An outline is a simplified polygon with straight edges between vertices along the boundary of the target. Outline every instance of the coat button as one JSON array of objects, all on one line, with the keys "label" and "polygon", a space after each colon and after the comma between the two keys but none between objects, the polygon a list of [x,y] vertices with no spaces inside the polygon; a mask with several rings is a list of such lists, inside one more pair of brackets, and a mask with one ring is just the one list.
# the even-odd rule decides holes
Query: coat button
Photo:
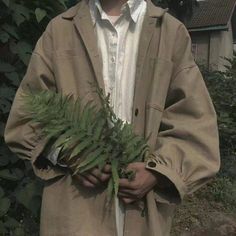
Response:
[{"label": "coat button", "polygon": [[135,111],[135,115],[137,118],[137,116],[139,112],[139,111],[136,107]]},{"label": "coat button", "polygon": [[157,167],[156,166],[156,163],[152,161],[148,162],[148,167],[153,168]]}]

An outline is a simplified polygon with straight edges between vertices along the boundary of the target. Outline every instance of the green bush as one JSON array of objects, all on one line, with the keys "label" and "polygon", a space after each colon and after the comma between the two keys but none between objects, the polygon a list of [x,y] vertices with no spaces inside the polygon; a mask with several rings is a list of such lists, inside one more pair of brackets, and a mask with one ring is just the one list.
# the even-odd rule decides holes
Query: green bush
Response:
[{"label": "green bush", "polygon": [[220,175],[231,179],[236,181],[236,56],[231,60],[227,60],[231,63],[232,67],[227,67],[228,70],[225,72],[210,72],[203,69],[203,74],[214,104],[217,113],[220,139],[220,146],[222,163],[221,168]]},{"label": "green bush", "polygon": [[231,65],[230,67],[226,67],[227,71],[225,72],[212,71],[208,71],[202,68],[202,72],[204,77],[212,99],[217,113],[218,118],[218,122],[220,141],[221,164],[221,168],[219,173],[216,179],[211,183],[200,191],[198,195],[200,197],[205,197],[210,201],[214,200],[214,201],[222,203],[226,208],[235,213],[236,199],[236,128],[236,56],[231,60],[226,59]]},{"label": "green bush", "polygon": [[[32,50],[36,42],[51,18],[60,12],[66,9],[66,0],[36,0],[32,1],[22,0],[0,0],[0,92],[0,235],[38,235],[38,219],[41,200],[41,195],[42,185],[36,178],[29,163],[18,159],[15,155],[10,152],[4,143],[3,136],[4,128],[15,92],[24,74],[31,55]],[[71,0],[68,4],[72,4]]]}]

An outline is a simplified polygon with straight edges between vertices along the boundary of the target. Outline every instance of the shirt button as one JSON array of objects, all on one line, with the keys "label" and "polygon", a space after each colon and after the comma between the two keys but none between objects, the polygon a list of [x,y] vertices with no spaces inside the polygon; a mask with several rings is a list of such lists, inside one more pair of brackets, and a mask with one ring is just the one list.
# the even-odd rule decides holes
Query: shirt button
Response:
[{"label": "shirt button", "polygon": [[135,111],[135,115],[137,118],[137,116],[139,112],[139,111],[136,107]]},{"label": "shirt button", "polygon": [[112,56],[111,60],[114,64],[115,61],[115,58],[113,57]]}]

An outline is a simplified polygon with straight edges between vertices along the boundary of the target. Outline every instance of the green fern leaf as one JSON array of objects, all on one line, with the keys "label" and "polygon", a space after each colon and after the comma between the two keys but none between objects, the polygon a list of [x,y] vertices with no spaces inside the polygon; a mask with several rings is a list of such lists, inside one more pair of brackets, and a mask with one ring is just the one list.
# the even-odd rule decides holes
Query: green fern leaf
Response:
[{"label": "green fern leaf", "polygon": [[[71,155],[69,156],[73,157],[79,155],[83,150],[87,148],[94,143],[92,143],[93,141],[94,140],[90,137],[85,139],[79,143],[78,144],[74,149]],[[76,140],[74,141],[72,142],[75,143],[78,141]]]},{"label": "green fern leaf", "polygon": [[105,148],[101,147],[99,148],[93,152],[90,153],[86,158],[78,167],[79,168],[80,168],[84,167],[88,165],[98,158],[99,154],[100,156],[104,150],[104,149]]},{"label": "green fern leaf", "polygon": [[108,156],[107,154],[103,154],[105,155],[101,155],[100,158],[94,159],[96,160],[87,165],[81,168],[78,168],[78,172],[80,173],[84,173],[86,171],[94,168],[99,166],[100,164],[101,163],[102,163],[107,160]]},{"label": "green fern leaf", "polygon": [[[93,101],[90,101],[82,105],[82,101],[78,98],[74,101],[72,95],[66,95],[58,94],[52,91],[42,91],[34,93],[25,94],[25,107],[27,111],[27,118],[33,122],[41,125],[43,135],[53,143],[53,148],[61,147],[59,160],[69,160],[70,168],[75,172],[72,174],[82,173],[95,167],[102,169],[106,164],[111,164],[112,170],[112,175],[108,185],[108,196],[117,195],[119,184],[119,175],[123,175],[121,169],[125,170],[128,164],[133,162],[145,160],[149,155],[149,150],[146,139],[133,133],[132,125],[117,118],[113,110],[110,105],[110,95],[105,96],[100,88],[96,86],[95,91],[98,95],[101,101],[101,106],[98,110]],[[126,172],[123,176],[129,176]]]}]

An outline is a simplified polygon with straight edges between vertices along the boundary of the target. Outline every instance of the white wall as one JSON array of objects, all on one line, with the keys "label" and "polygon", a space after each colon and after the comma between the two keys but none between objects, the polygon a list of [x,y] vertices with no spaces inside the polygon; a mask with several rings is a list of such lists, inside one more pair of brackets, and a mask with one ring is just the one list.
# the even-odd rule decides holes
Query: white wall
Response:
[{"label": "white wall", "polygon": [[228,31],[222,31],[221,34],[220,40],[219,57],[219,64],[218,68],[219,70],[223,70],[225,69],[224,64],[229,65],[229,63],[224,59],[225,57],[231,59],[232,59],[233,55],[234,46],[233,43],[233,36],[231,23],[230,23]]},{"label": "white wall", "polygon": [[[227,31],[222,31],[192,32],[191,35],[192,40],[193,44],[196,44],[196,46],[192,48],[196,49],[195,50],[195,58],[198,64],[202,64],[206,66],[208,68],[212,70],[217,70],[224,71],[225,69],[224,65],[228,65],[228,62],[224,59],[222,58],[232,58],[233,54],[234,47],[233,42],[233,36],[231,24],[229,26],[229,30]],[[236,50],[236,45],[235,48]]]},{"label": "white wall", "polygon": [[207,32],[193,32],[192,34],[191,32],[192,43],[196,45],[195,50],[194,56],[197,63],[201,65],[206,65],[204,66],[208,67],[208,51],[209,33]]},{"label": "white wall", "polygon": [[212,70],[218,70],[219,68],[219,59],[220,55],[221,39],[221,31],[214,31],[210,33],[210,38],[209,55],[209,68]]}]

